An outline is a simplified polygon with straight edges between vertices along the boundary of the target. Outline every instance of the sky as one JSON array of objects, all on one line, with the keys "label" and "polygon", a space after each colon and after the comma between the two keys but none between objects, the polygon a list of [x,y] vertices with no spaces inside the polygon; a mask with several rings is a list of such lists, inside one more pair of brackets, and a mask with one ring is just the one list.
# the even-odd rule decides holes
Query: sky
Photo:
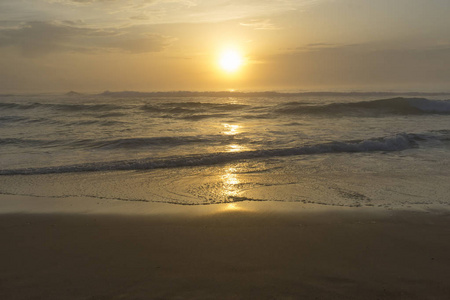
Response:
[{"label": "sky", "polygon": [[[331,91],[450,91],[450,1],[445,0],[121,0],[0,0],[0,93],[33,92],[63,92],[73,90],[81,92],[122,91],[224,90]],[[223,70],[219,63],[221,54],[230,48],[241,56],[242,64],[234,73]]]}]

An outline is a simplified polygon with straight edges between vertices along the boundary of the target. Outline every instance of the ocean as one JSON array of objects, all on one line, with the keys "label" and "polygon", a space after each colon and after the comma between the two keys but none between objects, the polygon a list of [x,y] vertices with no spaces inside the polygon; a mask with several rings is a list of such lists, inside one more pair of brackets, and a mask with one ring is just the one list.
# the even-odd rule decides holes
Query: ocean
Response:
[{"label": "ocean", "polygon": [[380,207],[390,209],[428,209],[450,207],[450,105],[449,94],[333,93],[303,93],[179,92],[155,93],[121,92],[107,92],[96,95],[70,93],[63,95],[0,95],[0,193],[6,195],[22,195],[59,198],[82,197],[128,201],[171,203],[175,205],[208,205],[249,201],[296,202],[306,206],[312,204],[327,206],[360,207]]}]

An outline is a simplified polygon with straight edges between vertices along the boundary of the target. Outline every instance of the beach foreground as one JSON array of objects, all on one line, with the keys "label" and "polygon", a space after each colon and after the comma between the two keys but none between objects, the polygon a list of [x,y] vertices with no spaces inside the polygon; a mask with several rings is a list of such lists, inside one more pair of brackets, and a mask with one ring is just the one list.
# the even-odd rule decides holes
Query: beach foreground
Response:
[{"label": "beach foreground", "polygon": [[[357,208],[345,209],[329,209],[289,208],[273,210],[268,203],[239,203],[179,209],[179,206],[167,205],[155,213],[145,213],[136,205],[134,213],[120,214],[116,212],[94,211],[82,213],[76,209],[43,213],[21,212],[0,214],[1,246],[0,299],[448,299],[450,295],[450,218],[449,212],[413,211],[407,212]],[[57,201],[53,199],[37,199],[42,202]],[[128,211],[122,207],[116,210]]]}]

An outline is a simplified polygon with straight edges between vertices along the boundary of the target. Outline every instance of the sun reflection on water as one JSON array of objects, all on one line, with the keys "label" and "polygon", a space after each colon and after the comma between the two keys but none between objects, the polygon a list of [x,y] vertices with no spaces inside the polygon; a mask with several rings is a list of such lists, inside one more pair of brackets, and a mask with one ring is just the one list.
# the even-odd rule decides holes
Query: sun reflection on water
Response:
[{"label": "sun reflection on water", "polygon": [[225,127],[225,131],[222,132],[226,135],[235,135],[241,133],[241,127],[240,125],[224,123],[223,126]]},{"label": "sun reflection on water", "polygon": [[[224,130],[222,132],[224,135],[232,137],[233,142],[234,140],[234,136],[238,135],[238,134],[242,133],[242,127],[241,125],[233,124],[223,123]],[[232,143],[232,144],[227,145],[226,151],[229,152],[239,152],[243,151],[248,148],[246,148],[246,147],[236,143]]]},{"label": "sun reflection on water", "polygon": [[240,152],[244,150],[245,148],[246,147],[236,144],[231,144],[227,146],[229,147],[228,148],[227,151],[230,152]]},{"label": "sun reflection on water", "polygon": [[224,169],[224,173],[221,177],[223,190],[223,194],[228,198],[238,197],[240,195],[241,191],[239,187],[240,185],[240,181],[236,173],[236,168],[232,167],[229,167]]}]

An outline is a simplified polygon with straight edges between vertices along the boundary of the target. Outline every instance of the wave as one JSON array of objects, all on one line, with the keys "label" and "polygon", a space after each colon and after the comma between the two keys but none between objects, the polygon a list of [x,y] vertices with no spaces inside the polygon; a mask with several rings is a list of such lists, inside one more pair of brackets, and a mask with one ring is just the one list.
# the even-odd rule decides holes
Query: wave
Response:
[{"label": "wave", "polygon": [[91,103],[87,104],[53,103],[17,103],[13,102],[5,103],[0,103],[0,109],[7,110],[19,110],[48,109],[56,111],[71,112],[75,113],[79,112],[95,114],[97,118],[114,118],[126,116],[135,109],[163,118],[172,118],[192,120],[200,120],[208,118],[223,117],[236,112],[245,112],[249,118],[269,118],[275,115],[324,115],[328,116],[339,115],[364,116],[380,116],[392,114],[402,115],[441,114],[450,114],[450,100],[432,100],[424,98],[408,98],[398,97],[394,98],[367,101],[323,104],[315,104],[303,101],[283,103],[275,106],[265,105],[255,107],[249,104],[241,104],[225,102],[219,103],[182,101],[174,102],[151,103],[135,106],[128,104],[119,104]]},{"label": "wave", "polygon": [[65,111],[108,111],[121,109],[125,107],[116,105],[108,104],[56,104],[33,102],[35,103],[20,103],[11,102],[7,103],[0,103],[0,109],[17,109],[24,110],[40,108],[48,108],[56,110]]},{"label": "wave", "polygon": [[302,102],[291,102],[284,104],[278,105],[275,110],[277,113],[286,114],[315,114],[338,115],[342,114],[351,115],[361,115],[365,116],[370,115],[399,114],[450,114],[450,100],[431,100],[424,98],[405,98],[399,97],[395,98],[347,103],[334,103],[323,105],[312,106]]},{"label": "wave", "polygon": [[[221,117],[225,117],[229,113],[243,109],[249,106],[244,104],[225,103],[192,102],[173,102],[145,104],[137,107],[136,108],[146,113],[151,113],[157,117],[168,118],[175,118],[191,120],[200,120],[208,118]],[[64,103],[60,104],[38,103],[40,102],[28,103],[0,103],[0,109],[7,110],[23,110],[46,109],[71,113],[83,112],[87,113],[91,113],[102,119],[124,117],[130,112],[126,111],[135,107],[132,105],[122,104],[123,105],[109,104],[70,104]]]},{"label": "wave", "polygon": [[162,137],[134,138],[127,138],[108,140],[101,141],[97,140],[84,140],[73,143],[72,142],[72,146],[83,146],[93,148],[118,149],[130,148],[131,149],[142,147],[155,146],[173,146],[190,144],[195,143],[200,143],[211,142],[214,140],[206,137],[189,136],[171,137],[164,136]]},{"label": "wave", "polygon": [[43,105],[44,104],[38,103],[18,103],[11,102],[7,103],[0,103],[0,108],[3,109],[24,109],[22,110],[29,109],[33,109]]},{"label": "wave", "polygon": [[12,145],[21,147],[25,146],[32,147],[50,147],[58,144],[58,141],[52,140],[46,140],[30,139],[10,138],[0,138],[0,146],[7,145]]},{"label": "wave", "polygon": [[357,141],[332,142],[298,147],[248,151],[238,152],[225,152],[169,157],[156,159],[152,158],[80,164],[50,167],[0,170],[0,175],[22,175],[49,174],[102,171],[139,170],[147,170],[165,168],[173,168],[222,164],[245,159],[250,159],[280,157],[304,155],[308,155],[332,153],[352,153],[386,151],[399,151],[417,147],[419,142],[434,137],[425,135],[403,133],[394,136]]},{"label": "wave", "polygon": [[246,108],[249,106],[244,104],[226,103],[191,102],[167,102],[169,103],[151,104],[145,104],[139,108],[147,113],[150,113],[162,118],[171,118],[188,120],[193,121],[199,121],[210,118],[220,118],[229,116],[229,114]]},{"label": "wave", "polygon": [[17,116],[0,116],[0,126],[3,123],[9,123],[20,122],[27,119],[25,117]]},{"label": "wave", "polygon": [[215,111],[218,112],[225,112],[239,110],[244,108],[248,106],[243,104],[225,103],[218,103],[196,102],[170,102],[157,105],[155,104],[146,104],[141,107],[142,110],[151,112],[160,113],[183,114],[189,114],[209,112]]},{"label": "wave", "polygon": [[7,146],[11,145],[16,146],[41,147],[45,148],[54,147],[66,147],[70,149],[76,148],[99,149],[105,149],[109,150],[114,149],[130,149],[154,146],[175,146],[196,143],[211,143],[217,141],[217,137],[224,138],[220,135],[218,136],[208,136],[204,137],[194,136],[188,136],[170,137],[166,136],[158,137],[136,138],[123,138],[107,140],[92,139],[72,140],[56,140],[8,138],[0,138],[0,146]]}]

